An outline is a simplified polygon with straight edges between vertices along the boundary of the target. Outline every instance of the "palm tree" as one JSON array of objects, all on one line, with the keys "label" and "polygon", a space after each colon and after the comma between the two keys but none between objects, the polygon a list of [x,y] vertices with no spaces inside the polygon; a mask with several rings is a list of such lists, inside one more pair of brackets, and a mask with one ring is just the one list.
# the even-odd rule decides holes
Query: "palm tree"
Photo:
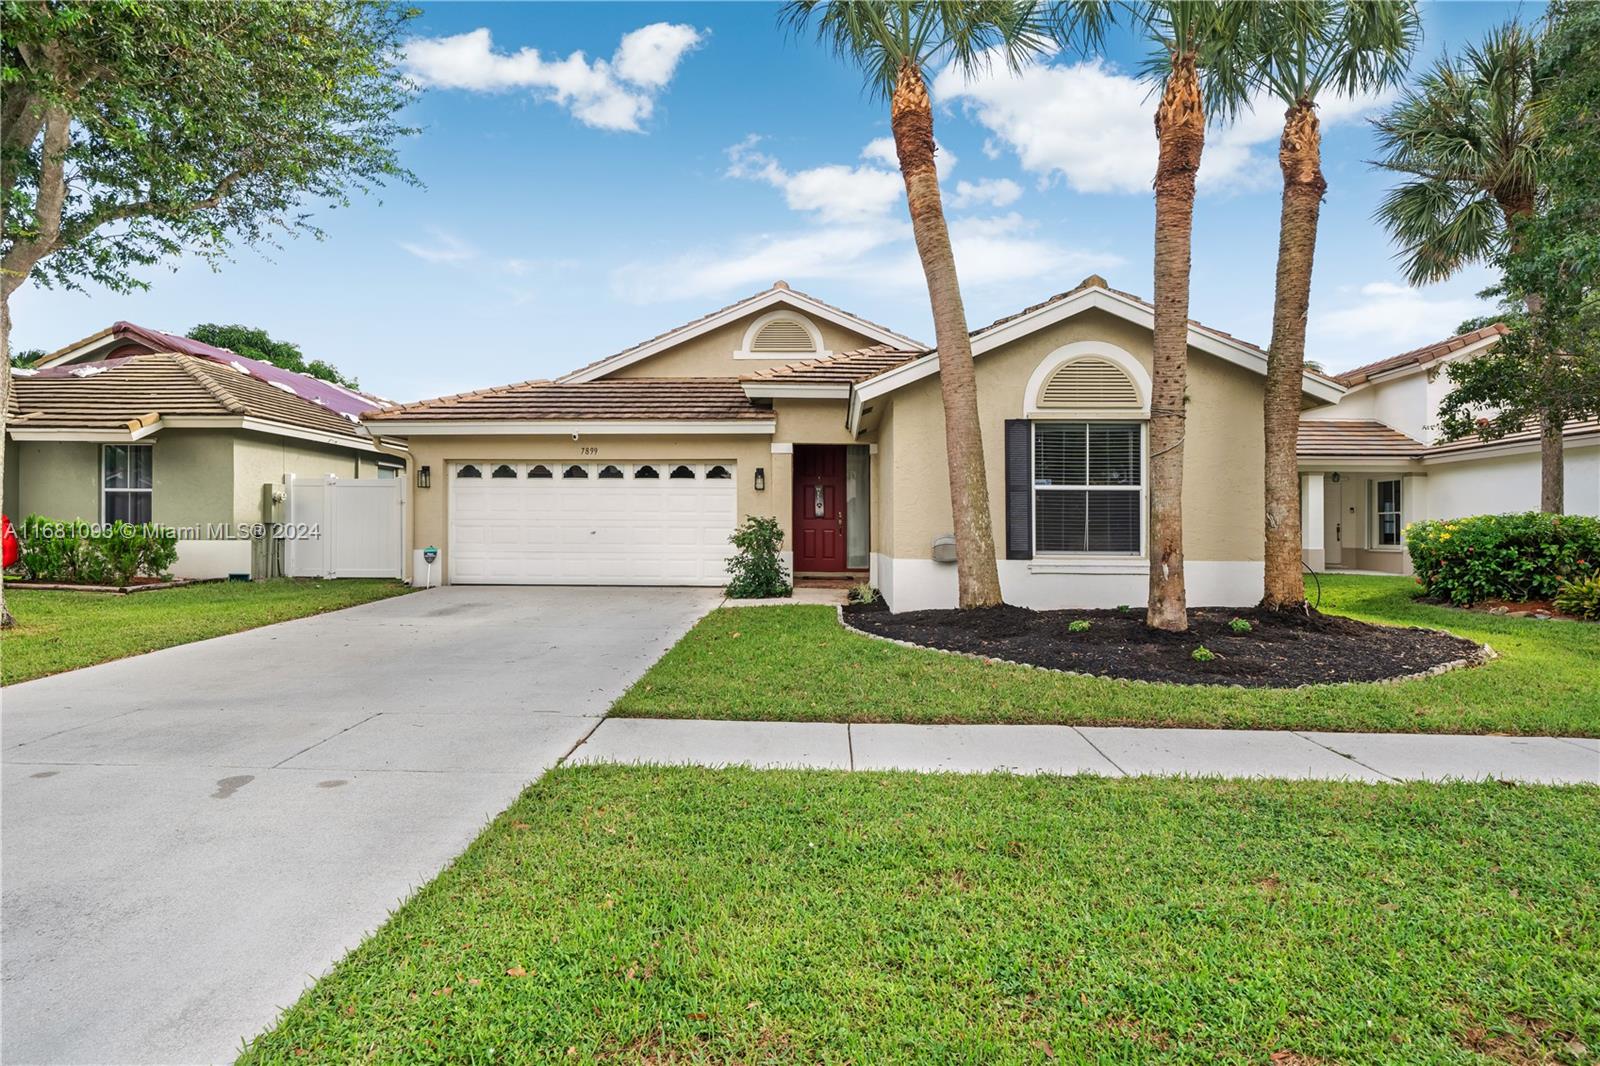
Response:
[{"label": "palm tree", "polygon": [[[1375,165],[1412,177],[1385,196],[1376,215],[1395,240],[1410,284],[1419,285],[1444,280],[1472,263],[1490,260],[1508,248],[1515,253],[1517,223],[1533,214],[1540,187],[1541,128],[1537,99],[1537,39],[1514,21],[1491,31],[1481,44],[1470,46],[1457,58],[1446,55],[1375,124],[1384,155]],[[1541,508],[1547,512],[1560,512],[1563,501],[1563,427],[1561,417],[1546,415],[1541,426]],[[1537,316],[1543,301],[1533,295],[1526,300],[1530,314]]]},{"label": "palm tree", "polygon": [[1246,67],[1243,78],[1269,92],[1287,106],[1279,153],[1283,184],[1273,323],[1264,400],[1265,478],[1265,569],[1263,607],[1304,607],[1297,444],[1311,280],[1321,202],[1327,186],[1320,164],[1319,98],[1327,91],[1350,95],[1401,85],[1421,31],[1415,0],[1284,0],[1255,10],[1246,46],[1219,56],[1219,63],[1235,62]]},{"label": "palm tree", "polygon": [[[1234,68],[1214,62],[1240,35],[1250,8],[1244,0],[1167,0],[1144,9],[1143,27],[1158,51],[1144,66],[1144,76],[1162,90],[1154,122],[1159,146],[1155,180],[1154,309],[1150,430],[1149,596],[1146,623],[1151,628],[1182,632],[1188,627],[1184,570],[1182,504],[1191,236],[1196,179],[1203,151],[1208,108],[1224,118],[1239,109],[1246,97],[1246,85],[1211,76],[1212,72],[1227,73]],[[1209,76],[1203,87],[1201,77],[1203,67]]]},{"label": "palm tree", "polygon": [[[959,605],[963,608],[999,605],[1001,599],[969,333],[934,162],[933,116],[925,75],[933,62],[951,61],[968,70],[979,69],[997,55],[1013,68],[1049,47],[1042,16],[1031,2],[929,2],[922,0],[795,0],[786,6],[782,17],[797,30],[814,22],[819,39],[844,59],[862,68],[872,93],[889,101],[892,129],[915,240],[929,294],[939,361],[958,568]],[[1082,7],[1086,26],[1099,26],[1102,9],[1089,2],[1057,5],[1064,11]]]}]

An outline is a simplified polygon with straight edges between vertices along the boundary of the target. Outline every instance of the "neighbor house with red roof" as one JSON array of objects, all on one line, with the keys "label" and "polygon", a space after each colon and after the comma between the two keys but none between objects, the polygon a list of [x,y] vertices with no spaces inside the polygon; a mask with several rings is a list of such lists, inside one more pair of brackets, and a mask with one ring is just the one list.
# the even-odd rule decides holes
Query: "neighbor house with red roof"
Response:
[{"label": "neighbor house with red roof", "polygon": [[402,477],[406,460],[403,444],[372,434],[361,416],[383,409],[385,401],[175,334],[119,322],[12,372],[7,411],[4,499],[8,513],[19,520],[32,513],[59,520],[152,522],[180,529],[176,576],[202,578],[252,573],[251,526],[263,520],[263,486],[281,491],[285,476],[359,478]]}]

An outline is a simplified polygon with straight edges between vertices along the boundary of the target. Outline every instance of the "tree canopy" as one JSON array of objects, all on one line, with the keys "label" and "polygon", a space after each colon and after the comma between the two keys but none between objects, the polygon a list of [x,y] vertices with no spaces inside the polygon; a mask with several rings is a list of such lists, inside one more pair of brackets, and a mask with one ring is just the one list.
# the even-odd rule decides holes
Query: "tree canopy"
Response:
[{"label": "tree canopy", "polygon": [[231,350],[240,355],[267,362],[284,369],[305,374],[352,389],[360,388],[356,379],[344,376],[336,367],[320,359],[307,359],[297,344],[273,339],[265,330],[237,324],[227,325],[204,323],[193,327],[185,334],[191,339]]},{"label": "tree canopy", "polygon": [[127,0],[4,0],[0,55],[4,237],[0,244],[4,296],[30,277],[74,289],[90,282],[121,292],[146,286],[138,270],[187,253],[217,260],[235,243],[258,244],[290,232],[321,233],[310,212],[318,202],[334,208],[388,180],[413,180],[398,158],[394,142],[409,132],[395,117],[415,91],[398,69],[402,26],[411,13],[384,0],[298,0],[240,5],[183,0],[151,4]]}]

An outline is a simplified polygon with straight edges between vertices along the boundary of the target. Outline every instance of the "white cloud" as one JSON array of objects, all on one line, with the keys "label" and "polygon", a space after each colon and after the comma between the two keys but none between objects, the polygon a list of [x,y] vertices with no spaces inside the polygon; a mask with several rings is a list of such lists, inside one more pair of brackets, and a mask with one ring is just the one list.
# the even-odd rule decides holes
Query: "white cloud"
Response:
[{"label": "white cloud", "polygon": [[1355,366],[1451,336],[1459,322],[1488,310],[1489,305],[1480,299],[1438,290],[1423,290],[1385,281],[1363,284],[1354,294],[1347,294],[1345,307],[1313,314],[1308,325],[1308,349],[1332,370]]},{"label": "white cloud", "polygon": [[436,227],[429,227],[428,232],[431,243],[399,242],[401,248],[426,262],[438,264],[455,264],[474,259],[477,255],[476,249],[461,238]]},{"label": "white cloud", "polygon": [[[992,135],[985,154],[1000,144],[1016,153],[1024,169],[1050,180],[1060,176],[1073,190],[1088,193],[1145,193],[1152,187],[1157,150],[1153,126],[1155,102],[1148,85],[1099,58],[1071,64],[1035,63],[1017,74],[999,63],[967,75],[952,66],[935,77],[934,94],[941,102],[961,104]],[[1282,106],[1263,96],[1251,110],[1230,126],[1209,131],[1198,183],[1204,191],[1231,191],[1277,182],[1276,154],[1256,151],[1259,146],[1275,143],[1282,131]],[[1331,98],[1318,109],[1324,127],[1357,119],[1382,105],[1387,97]]]},{"label": "white cloud", "polygon": [[824,222],[835,223],[882,217],[890,212],[903,195],[903,182],[898,172],[868,166],[828,165],[790,173],[775,159],[758,150],[759,137],[752,135],[727,150],[730,165],[727,176],[762,181],[783,192],[788,206],[796,211],[813,212]]},{"label": "white cloud", "polygon": [[495,53],[489,29],[481,28],[454,36],[414,39],[406,46],[405,67],[424,86],[490,92],[522,88],[533,90],[570,111],[582,123],[596,128],[637,132],[653,112],[656,96],[668,85],[681,59],[705,38],[691,25],[655,23],[625,34],[611,60],[588,58],[579,50],[562,59],[546,59],[536,48],[526,47],[512,53]]},{"label": "white cloud", "polygon": [[[764,287],[778,277],[798,282],[821,279],[840,280],[881,290],[916,291],[925,285],[903,205],[903,183],[889,138],[873,140],[860,152],[861,165],[830,164],[793,172],[759,149],[760,137],[753,135],[728,149],[728,177],[761,182],[781,192],[789,209],[806,216],[811,225],[786,232],[749,235],[728,248],[701,248],[667,260],[636,261],[617,270],[611,279],[618,296],[637,302],[710,297]],[[962,217],[949,223],[961,281],[972,291],[994,284],[1030,281],[1041,292],[1063,287],[1081,271],[1105,269],[1122,262],[1114,255],[1073,251],[1038,236],[1023,217],[1015,212],[996,217]],[[1006,178],[960,183],[951,202],[968,207],[1009,205],[1022,190]]]},{"label": "white cloud", "polygon": [[993,179],[982,179],[976,182],[962,180],[957,183],[954,196],[950,200],[951,207],[958,210],[984,205],[1000,208],[1008,206],[1020,198],[1023,190],[1016,182],[1005,178]]}]

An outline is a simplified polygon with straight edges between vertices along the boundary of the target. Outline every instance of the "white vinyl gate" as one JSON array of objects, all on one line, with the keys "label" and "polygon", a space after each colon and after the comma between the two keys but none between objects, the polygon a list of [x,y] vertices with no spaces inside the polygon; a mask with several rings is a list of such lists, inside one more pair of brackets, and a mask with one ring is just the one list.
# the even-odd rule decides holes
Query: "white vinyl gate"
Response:
[{"label": "white vinyl gate", "polygon": [[285,477],[284,572],[290,577],[363,578],[403,577],[404,478],[348,479],[333,476],[300,478],[290,475]]},{"label": "white vinyl gate", "polygon": [[572,459],[561,461],[492,460],[449,464],[450,537],[447,558],[450,582],[482,584],[721,585],[727,581],[726,560],[734,551],[727,541],[736,524],[737,486],[735,463],[659,461],[601,462]]}]

